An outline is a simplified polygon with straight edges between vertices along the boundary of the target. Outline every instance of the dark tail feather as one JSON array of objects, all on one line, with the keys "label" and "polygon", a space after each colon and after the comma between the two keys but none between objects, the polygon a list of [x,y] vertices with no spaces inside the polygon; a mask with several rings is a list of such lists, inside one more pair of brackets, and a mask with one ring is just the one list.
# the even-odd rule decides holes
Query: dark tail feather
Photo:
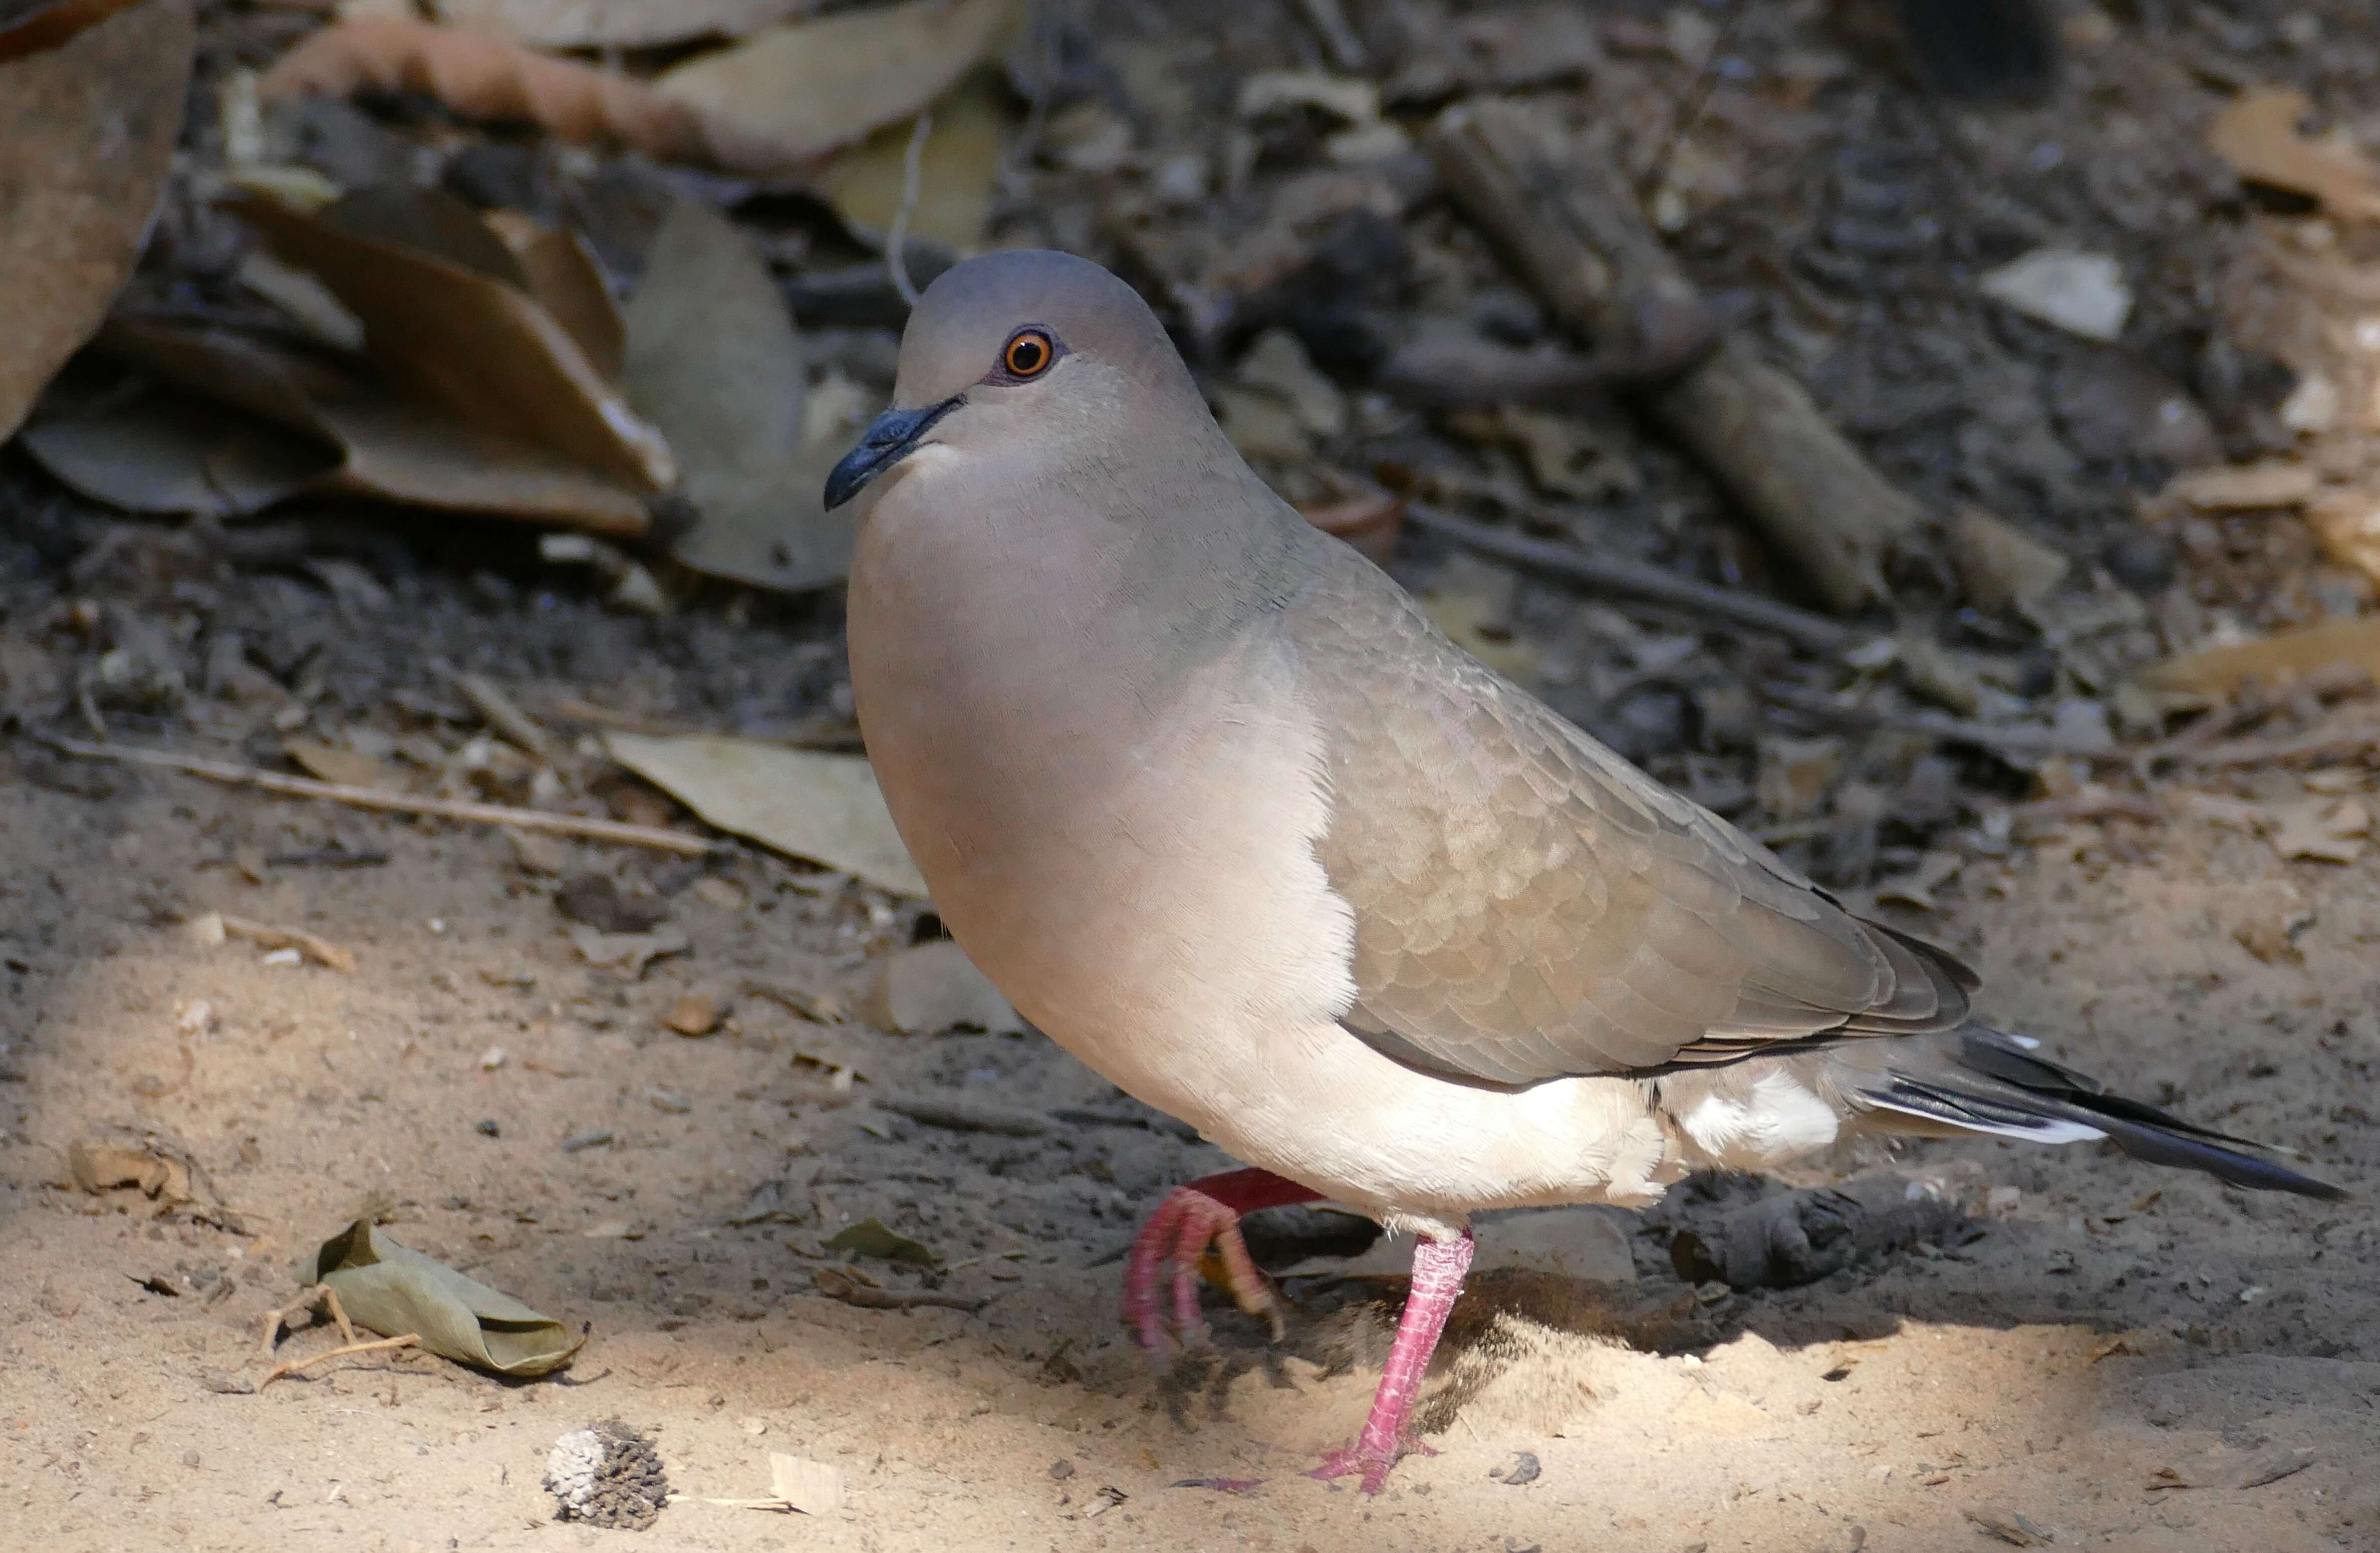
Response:
[{"label": "dark tail feather", "polygon": [[2054,21],[2040,0],[1897,0],[1900,21],[1921,71],[1929,85],[1949,95],[1973,101],[2034,102],[2047,95],[2056,83],[2059,66],[2059,41]]},{"label": "dark tail feather", "polygon": [[2199,1171],[2242,1188],[2288,1192],[2330,1201],[2348,1195],[2341,1189],[2279,1165],[2265,1156],[2262,1146],[2197,1126],[2150,1105],[2109,1092],[2095,1079],[2033,1054],[2014,1037],[1971,1024],[1953,1035],[1925,1043],[1929,1061],[1892,1062],[1855,1090],[1869,1105],[1963,1131],[2050,1143],[2102,1136],[2145,1162]]}]

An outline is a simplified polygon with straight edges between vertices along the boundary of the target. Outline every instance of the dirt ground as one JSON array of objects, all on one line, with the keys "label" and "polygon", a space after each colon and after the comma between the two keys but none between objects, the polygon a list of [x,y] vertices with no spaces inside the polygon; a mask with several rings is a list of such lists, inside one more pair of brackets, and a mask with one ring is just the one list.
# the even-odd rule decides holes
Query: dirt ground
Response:
[{"label": "dirt ground", "polygon": [[[1705,1309],[1651,1253],[1634,1284],[1555,1289],[1489,1280],[1467,1297],[1439,1375],[1463,1405],[1375,1503],[1297,1472],[1360,1420],[1394,1298],[1316,1297],[1278,1353],[1229,1309],[1213,1310],[1225,1363],[1160,1378],[1116,1325],[1114,1252],[1165,1186],[1220,1162],[1160,1129],[1080,1125],[1031,1140],[926,1128],[868,1104],[874,1093],[948,1091],[1010,1109],[1129,1110],[1105,1085],[1038,1037],[902,1037],[809,1024],[742,987],[768,982],[850,992],[866,938],[907,928],[898,912],[753,855],[694,890],[684,864],[586,849],[574,862],[661,887],[694,949],[628,982],[579,963],[558,914],[499,834],[332,813],[188,781],[44,768],[11,787],[0,928],[12,990],[0,1078],[0,1459],[18,1547],[212,1548],[601,1547],[639,1535],[556,1523],[539,1476],[558,1434],[613,1415],[653,1433],[679,1495],[648,1541],[686,1547],[1880,1548],[1988,1546],[1973,1517],[2023,1517],[2070,1547],[2270,1549],[2380,1546],[2380,1254],[2367,1204],[2380,1153],[2362,1105],[2380,1034],[2367,946],[2380,937],[2380,883],[2370,869],[2276,865],[2262,843],[2182,828],[2133,865],[2058,844],[1975,870],[1936,928],[1985,968],[1991,1013],[2193,1117],[2300,1150],[2366,1200],[2331,1206],[2255,1197],[2084,1150],[1941,1145],[1914,1153],[1986,1209],[1981,1237]],[[413,1354],[340,1363],[252,1393],[261,1313],[293,1296],[292,1258],[357,1214],[592,1334],[559,1378],[508,1385]],[[928,1243],[950,1266],[933,1280],[981,1311],[854,1309],[813,1291],[826,1233],[868,1216]],[[70,1188],[65,1150],[79,1136],[156,1138],[188,1151],[220,1200],[163,1219],[132,1190],[96,1199]],[[166,916],[208,908],[306,928],[354,950],[357,972],[264,965],[253,945],[200,946]],[[850,1502],[817,1522],[703,1503],[762,1492],[772,1449],[838,1464]],[[2300,1448],[2313,1463],[2254,1488],[2157,1486],[2251,1452]],[[688,1040],[659,1022],[686,989],[733,1001],[728,1028]],[[2254,959],[2236,936],[2305,909],[2298,965]],[[342,869],[283,862],[334,841],[388,861]],[[1178,1484],[1208,1476],[1263,1479],[1243,1495]],[[1517,1451],[1542,1464],[1534,1482],[1506,1484]],[[330,1345],[320,1327],[287,1339],[287,1354]],[[565,1153],[561,1140],[600,1127],[609,1144]],[[857,1069],[843,1092],[808,1055]],[[264,854],[261,884],[233,860]]]},{"label": "dirt ground", "polygon": [[[1959,870],[1912,925],[1976,961],[1986,1015],[2149,1100],[2282,1148],[2359,1195],[2338,1206],[2249,1195],[2088,1149],[1934,1144],[1901,1157],[1972,1209],[1974,1231],[1867,1260],[1799,1290],[1732,1295],[1672,1273],[1664,1237],[1754,1197],[1877,1168],[1851,1150],[1774,1183],[1697,1178],[1619,1230],[1635,1277],[1595,1282],[1491,1270],[1459,1305],[1422,1416],[1437,1454],[1407,1459],[1378,1500],[1298,1474],[1359,1426],[1402,1291],[1396,1281],[1305,1274],[1282,1341],[1209,1296],[1217,1353],[1160,1374],[1118,1325],[1118,1255],[1168,1187],[1226,1164],[1033,1035],[893,1036],[796,1012],[856,1005],[881,955],[937,931],[917,906],[744,846],[707,861],[371,816],[55,755],[38,736],[93,736],[289,771],[294,739],[502,800],[694,828],[584,746],[567,698],[685,729],[763,735],[847,725],[838,605],[672,580],[666,619],[616,613],[517,528],[303,502],[228,528],[110,516],[0,449],[0,1546],[64,1550],[591,1547],[1802,1553],[2033,1545],[2153,1550],[2380,1548],[2380,1251],[2373,1224],[2380,867],[2344,835],[2348,866],[2284,861],[2240,816],[2380,800],[2369,738],[2323,771],[2083,769],[2130,800],[2062,822],[2022,799],[2077,800],[2075,770],[1865,719],[1930,708],[2044,732],[2152,658],[2369,609],[2373,586],[2289,513],[2158,514],[2151,497],[2177,468],[2285,455],[2380,491],[2362,405],[2374,380],[2369,226],[2340,231],[2218,165],[2202,131],[2232,91],[2266,80],[2303,88],[2327,124],[2380,145],[2380,48],[2359,6],[2063,5],[2069,73],[2040,106],[1954,112],[1912,82],[1885,5],[1640,3],[1604,7],[1593,78],[1539,80],[1523,7],[1347,5],[1381,78],[1484,39],[1506,86],[1539,94],[1670,212],[1672,251],[1712,299],[1929,512],[1978,504],[2065,557],[2096,628],[1970,605],[1931,537],[1897,577],[1905,638],[1953,665],[1932,682],[1769,650],[1707,622],[1594,600],[1406,534],[1395,561],[1461,637],[1615,745],[1857,898]],[[1037,83],[1010,71],[1016,134],[992,236],[1099,256],[1156,298],[1209,384],[1259,388],[1257,341],[1286,330],[1340,430],[1289,427],[1264,469],[1301,503],[1393,489],[1729,588],[1807,600],[1713,483],[1611,399],[1526,421],[1423,413],[1372,380],[1424,320],[1519,348],[1557,334],[1409,152],[1349,171],[1326,159],[1319,109],[1242,123],[1245,79],[1326,66],[1307,5],[1068,5]],[[634,278],[665,193],[692,188],[766,239],[819,382],[839,373],[881,402],[899,315],[869,249],[784,189],[568,157],[402,102],[307,106],[313,164],[346,186],[400,172],[582,226],[616,280]],[[340,1360],[263,1387],[262,1319],[298,1292],[292,1264],[358,1217],[589,1334],[559,1376],[509,1384],[417,1353]],[[320,22],[305,6],[209,3],[182,165],[140,282],[152,303],[225,310],[245,238],[194,191],[222,155],[218,87]],[[559,1435],[612,1417],[653,1436],[678,1497],[645,1534],[560,1523],[540,1477]],[[2052,243],[2120,260],[2137,307],[2121,344],[2089,343],[1985,300],[1977,275]],[[596,874],[689,940],[632,978],[586,961],[554,897]],[[507,688],[556,736],[552,782],[484,759],[440,660]],[[872,1309],[829,1297],[830,1236],[871,1218],[927,1246],[940,1266],[859,1265],[880,1287],[977,1306]],[[186,1159],[194,1201],[77,1189],[68,1150],[91,1139]],[[838,1466],[848,1502],[816,1519],[710,1504],[767,1492],[771,1451]],[[193,936],[210,911],[314,933],[354,952],[352,974]],[[1042,1118],[1029,1137],[925,1123],[877,1104],[905,1095]],[[2201,725],[2287,741],[2335,712],[2311,696]],[[1251,1239],[1286,1266],[1327,1226],[1290,1214]],[[729,1010],[714,1034],[680,1037],[663,1019],[689,993]],[[2336,392],[2320,430],[2283,417],[2313,381]],[[517,152],[520,190],[472,193],[498,152]],[[1442,97],[1395,87],[1390,102],[1417,131]],[[285,1338],[275,1358],[331,1348],[321,1324]],[[1616,1232],[1586,1207],[1563,1219],[1585,1243]],[[1444,26],[1493,8],[1503,32]]]}]

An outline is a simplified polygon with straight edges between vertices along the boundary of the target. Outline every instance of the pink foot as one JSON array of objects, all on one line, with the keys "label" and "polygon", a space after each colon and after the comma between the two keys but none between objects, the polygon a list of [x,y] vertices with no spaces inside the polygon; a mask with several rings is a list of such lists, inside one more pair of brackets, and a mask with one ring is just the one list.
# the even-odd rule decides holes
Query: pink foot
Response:
[{"label": "pink foot", "polygon": [[[1209,1176],[1173,1189],[1140,1230],[1126,1266],[1123,1311],[1144,1350],[1161,1358],[1173,1342],[1191,1349],[1206,1342],[1206,1328],[1197,1309],[1196,1280],[1201,1259],[1210,1244],[1220,1258],[1229,1290],[1242,1311],[1268,1318],[1278,1340],[1282,1330],[1278,1304],[1266,1280],[1251,1260],[1237,1223],[1242,1214],[1255,1209],[1318,1200],[1321,1195],[1266,1171],[1249,1169]],[[1162,1270],[1171,1266],[1172,1306],[1170,1331],[1160,1287]]]},{"label": "pink foot", "polygon": [[1453,1241],[1421,1240],[1416,1246],[1409,1294],[1372,1408],[1354,1445],[1332,1453],[1306,1475],[1326,1480],[1360,1471],[1362,1492],[1378,1495],[1401,1456],[1410,1450],[1433,1454],[1409,1433],[1408,1424],[1415,1398],[1473,1256],[1474,1240],[1467,1231]]}]

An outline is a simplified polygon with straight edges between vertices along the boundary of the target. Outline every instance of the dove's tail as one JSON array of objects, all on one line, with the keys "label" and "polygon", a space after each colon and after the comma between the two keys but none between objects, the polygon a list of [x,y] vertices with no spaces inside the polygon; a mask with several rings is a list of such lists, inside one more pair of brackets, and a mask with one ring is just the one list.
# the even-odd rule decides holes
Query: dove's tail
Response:
[{"label": "dove's tail", "polygon": [[[1853,1080],[1839,1072],[1836,1077],[1858,1105],[1914,1122],[1912,1131],[1977,1133],[2046,1144],[2105,1138],[2145,1162],[2200,1171],[2236,1186],[2336,1200],[2348,1195],[2339,1188],[2276,1163],[2258,1144],[2202,1128],[2148,1104],[2112,1093],[2097,1080],[2038,1056],[2028,1040],[1973,1023],[1941,1036],[1876,1043],[1859,1055],[1878,1058]],[[1839,1059],[1860,1049],[1836,1049]]]},{"label": "dove's tail", "polygon": [[1951,96],[1975,101],[2034,102],[2046,96],[2056,83],[2059,66],[2059,41],[2055,20],[2041,0],[1898,0],[1900,21],[1920,70],[1929,85]]}]

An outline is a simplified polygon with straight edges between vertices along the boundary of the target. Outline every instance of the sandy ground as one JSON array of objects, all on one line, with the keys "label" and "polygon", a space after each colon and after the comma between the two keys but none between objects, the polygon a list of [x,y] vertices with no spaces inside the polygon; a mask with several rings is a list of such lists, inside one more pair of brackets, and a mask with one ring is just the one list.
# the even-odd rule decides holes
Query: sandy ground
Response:
[{"label": "sandy ground", "polygon": [[[1282,1348],[1213,1302],[1221,1361],[1160,1378],[1117,1329],[1113,1254],[1165,1186],[1220,1159],[1160,1130],[1095,1125],[1032,1140],[930,1129],[874,1109],[870,1094],[941,1089],[1014,1109],[1126,1106],[1039,1037],[898,1037],[809,1024],[743,988],[759,980],[851,994],[866,941],[907,925],[851,892],[820,897],[793,868],[747,856],[698,890],[683,864],[585,850],[574,862],[660,888],[695,948],[630,983],[578,962],[553,906],[500,836],[323,812],[158,774],[74,793],[18,781],[1,823],[0,940],[11,990],[0,1056],[0,1468],[12,1546],[50,1548],[470,1548],[625,1546],[717,1548],[1830,1549],[1990,1546],[1975,1520],[2022,1516],[2069,1547],[2278,1549],[2380,1547],[2380,1256],[2369,1207],[2255,1198],[2083,1149],[1938,1146],[1913,1157],[1999,1205],[1972,1244],[1890,1256],[1801,1290],[1699,1304],[1646,1238],[1633,1284],[1490,1280],[1467,1298],[1439,1373],[1437,1455],[1408,1460],[1378,1501],[1297,1473],[1361,1418],[1394,1297],[1318,1284]],[[2373,1186],[2371,942],[2380,936],[2380,877],[2273,861],[2246,837],[2181,830],[2124,865],[2095,845],[2053,845],[1971,874],[1937,929],[1980,959],[1994,1013],[2192,1116],[2305,1151],[2350,1189]],[[507,1385],[415,1354],[348,1361],[253,1394],[261,1314],[294,1294],[291,1260],[356,1213],[593,1334],[561,1378]],[[613,1415],[654,1433],[680,1498],[645,1535],[557,1523],[539,1477],[565,1429]],[[930,1280],[980,1311],[854,1309],[814,1292],[826,1233],[869,1215],[925,1242],[951,1265]],[[188,1150],[227,1210],[212,1224],[67,1185],[71,1140],[146,1134]],[[357,973],[264,965],[253,946],[202,947],[169,918],[208,907],[310,928],[355,950]],[[838,1514],[800,1520],[703,1502],[764,1491],[771,1450],[838,1464],[851,1492]],[[2160,1487],[2161,1474],[2218,1479],[2249,1453],[2299,1449],[2313,1463],[2261,1487]],[[701,1040],[667,1034],[660,1016],[687,989],[734,1001],[730,1027]],[[2252,958],[2237,935],[2307,907],[2300,965]],[[379,867],[238,867],[331,840],[391,855]],[[868,1080],[841,1093],[809,1056],[854,1065]],[[769,1183],[784,1221],[736,1224]],[[1217,1476],[1264,1480],[1244,1495],[1178,1484]],[[565,1154],[562,1138],[601,1127],[611,1143]],[[1519,1487],[1502,1480],[1523,1450],[1543,1470]],[[285,1355],[329,1346],[318,1327],[286,1340]]]}]

